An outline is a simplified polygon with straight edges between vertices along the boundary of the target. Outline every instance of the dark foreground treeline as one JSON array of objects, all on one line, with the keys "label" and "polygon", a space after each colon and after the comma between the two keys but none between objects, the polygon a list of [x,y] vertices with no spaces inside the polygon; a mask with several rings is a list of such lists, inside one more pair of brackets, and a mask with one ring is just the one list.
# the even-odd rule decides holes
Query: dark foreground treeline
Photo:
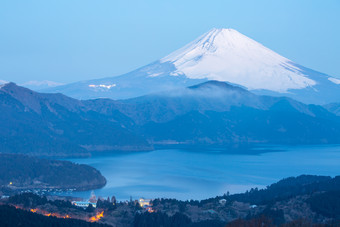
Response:
[{"label": "dark foreground treeline", "polygon": [[[181,201],[173,199],[157,199],[153,201],[154,207],[162,207],[162,212],[137,214],[134,220],[134,227],[159,226],[171,227],[176,226],[188,227],[195,226],[218,227],[227,226],[231,227],[236,226],[304,226],[308,227],[313,226],[340,226],[340,176],[335,177],[303,175],[298,177],[290,177],[273,184],[264,189],[259,190],[256,188],[244,193],[231,195],[227,194],[204,200],[198,201],[193,200],[187,201]],[[196,216],[187,207],[195,207],[198,209],[214,209],[215,215],[209,220],[197,222],[192,222],[191,217]],[[251,205],[256,205],[255,209],[249,208],[246,216],[237,215],[237,210],[231,205],[236,202]],[[237,218],[232,221],[223,220],[220,214],[226,210],[230,213],[234,213]],[[287,210],[298,214],[295,220],[287,220]],[[164,214],[170,208],[179,212],[172,216]],[[221,207],[219,203],[220,199],[226,199],[226,204]],[[305,210],[300,208],[305,206]]]},{"label": "dark foreground treeline", "polygon": [[187,216],[180,213],[176,213],[175,215],[169,217],[166,214],[157,212],[158,213],[151,213],[137,214],[134,220],[133,226],[136,227],[274,227],[278,226],[283,227],[340,227],[340,220],[334,220],[327,223],[314,223],[310,220],[303,218],[285,223],[279,224],[275,224],[271,218],[266,216],[262,215],[258,217],[254,217],[249,219],[237,219],[231,222],[227,223],[222,221],[216,220],[208,220],[197,222],[192,222]]},{"label": "dark foreground treeline", "polygon": [[12,227],[16,226],[31,227],[44,227],[48,226],[61,227],[104,227],[109,225],[95,223],[90,223],[85,221],[74,219],[63,219],[50,216],[49,217],[38,214],[15,208],[16,207],[5,205],[0,205],[0,223],[2,227]]},{"label": "dark foreground treeline", "polygon": [[197,222],[192,222],[190,218],[184,214],[178,213],[172,216],[168,216],[167,214],[161,212],[157,212],[155,213],[148,213],[136,214],[133,225],[136,227],[191,227],[222,227],[226,225],[226,223],[222,221],[216,220],[209,220]]}]

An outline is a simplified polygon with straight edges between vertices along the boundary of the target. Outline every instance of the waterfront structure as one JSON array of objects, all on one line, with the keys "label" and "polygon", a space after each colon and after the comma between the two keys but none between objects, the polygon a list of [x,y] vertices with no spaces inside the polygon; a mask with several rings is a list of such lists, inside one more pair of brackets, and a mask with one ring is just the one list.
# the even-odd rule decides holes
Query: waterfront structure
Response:
[{"label": "waterfront structure", "polygon": [[72,201],[72,205],[74,205],[78,207],[86,208],[91,204],[95,209],[96,207],[96,203],[94,203],[87,201]]}]

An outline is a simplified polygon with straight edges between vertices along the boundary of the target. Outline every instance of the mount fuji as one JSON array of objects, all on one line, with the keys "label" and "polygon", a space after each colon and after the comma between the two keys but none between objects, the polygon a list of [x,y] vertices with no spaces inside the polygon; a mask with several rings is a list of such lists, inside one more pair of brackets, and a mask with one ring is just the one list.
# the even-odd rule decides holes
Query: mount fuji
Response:
[{"label": "mount fuji", "polygon": [[129,73],[113,77],[78,82],[42,90],[46,92],[59,92],[80,99],[106,98],[123,99],[145,95],[151,93],[175,89],[194,85],[211,80],[226,82],[236,85],[251,91],[256,94],[276,96],[287,96],[308,104],[325,104],[333,102],[340,102],[340,79],[335,78],[299,65],[267,48],[261,44],[232,29],[212,29],[187,45],[163,58]]}]

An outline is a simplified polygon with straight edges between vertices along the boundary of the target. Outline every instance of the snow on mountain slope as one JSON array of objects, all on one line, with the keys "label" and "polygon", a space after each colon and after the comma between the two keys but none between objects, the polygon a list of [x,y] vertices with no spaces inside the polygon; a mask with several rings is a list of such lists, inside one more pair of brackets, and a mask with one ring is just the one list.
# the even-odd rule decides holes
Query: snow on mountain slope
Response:
[{"label": "snow on mountain slope", "polygon": [[213,29],[207,33],[177,51],[162,59],[161,62],[170,62],[174,64],[177,69],[174,73],[183,74],[192,79],[205,79],[231,82],[237,84],[247,87],[249,89],[266,89],[281,92],[285,92],[289,89],[299,89],[315,85],[316,82],[302,74],[298,67],[294,66],[291,61],[281,56],[253,40],[232,29]]},{"label": "snow on mountain slope", "polygon": [[330,81],[336,84],[340,84],[340,79],[338,79],[330,77],[331,78],[328,78]]},{"label": "snow on mountain slope", "polygon": [[184,47],[157,61],[128,73],[118,76],[78,82],[41,90],[45,92],[59,92],[78,99],[106,98],[117,99],[125,99],[163,91],[186,87],[212,80],[227,82],[250,90],[256,94],[278,96],[288,96],[304,103],[323,104],[334,102],[340,102],[340,80],[325,74],[307,68],[297,64],[265,47],[257,42],[232,29],[213,29]]}]

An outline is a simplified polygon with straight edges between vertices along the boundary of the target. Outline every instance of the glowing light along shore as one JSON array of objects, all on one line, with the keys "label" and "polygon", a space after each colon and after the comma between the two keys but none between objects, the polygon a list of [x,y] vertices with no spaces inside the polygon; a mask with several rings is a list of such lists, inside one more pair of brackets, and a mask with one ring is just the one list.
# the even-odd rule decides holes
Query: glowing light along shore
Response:
[{"label": "glowing light along shore", "polygon": [[[66,215],[62,215],[58,213],[51,213],[41,210],[37,208],[33,209],[29,209],[28,211],[30,211],[30,212],[39,214],[50,217],[50,216],[58,218],[62,218],[66,219],[67,218],[71,218],[71,216],[67,214]],[[26,209],[20,206],[16,205],[13,206],[17,209],[25,210],[27,211]]]},{"label": "glowing light along shore", "polygon": [[99,220],[103,217],[104,217],[104,211],[100,212],[97,212],[96,216],[91,217],[89,218],[89,222],[95,222]]},{"label": "glowing light along shore", "polygon": [[[72,217],[69,215],[62,215],[58,213],[49,213],[40,209],[36,208],[27,210],[33,213],[37,213],[46,216],[51,216],[59,218],[65,218],[63,219],[70,218]],[[91,222],[95,222],[99,220],[104,217],[104,211],[100,211],[102,212],[97,212],[97,214],[96,215],[89,218],[88,221]],[[17,209],[19,209],[26,210],[26,209],[20,206],[16,205],[13,206]],[[78,219],[80,218],[75,218]]]}]

